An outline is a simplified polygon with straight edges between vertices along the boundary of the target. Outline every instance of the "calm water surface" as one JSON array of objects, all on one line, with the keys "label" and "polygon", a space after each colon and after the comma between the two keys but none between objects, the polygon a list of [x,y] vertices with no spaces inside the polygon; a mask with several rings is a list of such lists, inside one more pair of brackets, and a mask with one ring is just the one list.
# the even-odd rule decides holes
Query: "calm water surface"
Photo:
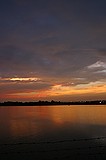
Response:
[{"label": "calm water surface", "polygon": [[[100,137],[105,137],[106,135],[106,106],[86,106],[81,106],[41,106],[18,106],[0,107],[0,144],[8,143],[6,144],[22,142],[24,143],[39,142],[49,141],[47,142],[66,140],[80,139],[84,139]],[[87,141],[79,143],[75,144],[71,143],[71,145],[67,144],[65,142],[61,144],[67,148],[67,147],[80,146],[81,148],[82,143],[85,146],[90,144],[95,145],[106,145],[106,138],[98,140],[99,139],[95,139],[92,141]],[[57,145],[55,146],[49,146],[50,147],[58,148],[57,149],[61,147]],[[8,152],[8,148],[5,147],[3,151],[6,149]],[[48,145],[47,147],[46,145],[47,149],[48,149]],[[24,148],[23,145],[22,148]]]}]

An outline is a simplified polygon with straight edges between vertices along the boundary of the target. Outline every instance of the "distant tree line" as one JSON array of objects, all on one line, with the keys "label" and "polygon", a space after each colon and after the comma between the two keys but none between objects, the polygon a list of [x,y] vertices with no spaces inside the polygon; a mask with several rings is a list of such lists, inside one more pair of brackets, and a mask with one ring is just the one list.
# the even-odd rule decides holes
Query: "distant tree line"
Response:
[{"label": "distant tree line", "polygon": [[45,106],[60,105],[106,105],[106,100],[102,100],[88,101],[83,101],[69,102],[65,102],[57,101],[51,100],[53,101],[39,101],[35,102],[37,101],[33,102],[22,102],[14,101],[16,102],[12,101],[0,102],[0,106]]}]

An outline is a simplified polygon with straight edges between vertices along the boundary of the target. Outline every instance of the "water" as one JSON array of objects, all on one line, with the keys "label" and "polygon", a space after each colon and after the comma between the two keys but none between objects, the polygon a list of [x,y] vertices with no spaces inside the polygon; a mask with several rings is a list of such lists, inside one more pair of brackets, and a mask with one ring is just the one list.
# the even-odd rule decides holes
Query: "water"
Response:
[{"label": "water", "polygon": [[99,105],[95,106],[84,105],[82,106],[24,106],[18,106],[0,107],[0,155],[1,159],[16,159],[16,160],[20,158],[31,159],[78,159],[82,158],[87,159],[105,159],[106,157],[105,153],[106,147],[106,106]]}]

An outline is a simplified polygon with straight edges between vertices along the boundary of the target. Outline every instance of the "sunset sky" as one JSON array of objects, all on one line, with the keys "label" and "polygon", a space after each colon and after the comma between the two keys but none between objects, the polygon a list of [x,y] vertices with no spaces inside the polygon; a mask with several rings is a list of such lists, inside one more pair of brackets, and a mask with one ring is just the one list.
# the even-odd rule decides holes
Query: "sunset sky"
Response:
[{"label": "sunset sky", "polygon": [[0,101],[30,101],[47,100],[68,101],[87,100],[106,99],[106,0],[0,0]]}]

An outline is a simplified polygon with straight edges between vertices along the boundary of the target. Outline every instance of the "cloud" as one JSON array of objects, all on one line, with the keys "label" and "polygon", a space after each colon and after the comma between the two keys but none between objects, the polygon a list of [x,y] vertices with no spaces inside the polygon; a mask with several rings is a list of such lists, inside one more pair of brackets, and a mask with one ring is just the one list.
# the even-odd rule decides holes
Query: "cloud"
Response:
[{"label": "cloud", "polygon": [[43,91],[48,90],[51,88],[51,84],[50,83],[42,82],[12,82],[9,81],[5,82],[0,82],[0,89],[1,87],[0,92],[2,94],[14,94],[18,93],[22,94],[20,93],[25,93],[25,92],[30,94],[30,92],[39,92]]},{"label": "cloud", "polygon": [[104,49],[98,49],[97,52],[100,57],[102,57],[106,58],[106,48],[102,48]]},{"label": "cloud", "polygon": [[19,83],[17,82],[21,83],[19,82],[28,83],[35,82],[39,82],[42,80],[40,78],[34,77],[18,77],[4,78],[0,77],[0,83],[5,83],[3,82],[8,83],[14,82],[12,83],[16,82]]},{"label": "cloud", "polygon": [[106,62],[98,61],[97,62],[87,67],[89,69],[102,68],[106,69]]},{"label": "cloud", "polygon": [[106,69],[98,71],[94,72],[96,73],[101,73],[106,74]]},{"label": "cloud", "polygon": [[28,1],[28,0],[11,0],[6,3],[0,2],[1,21],[0,52],[0,75],[2,78],[0,81],[3,85],[2,89],[3,93],[3,86],[6,93],[6,86],[9,93],[9,86],[10,88],[10,92],[30,92],[38,89],[38,91],[45,88],[48,90],[53,86],[57,85],[57,89],[61,84],[61,89],[66,89],[65,87],[70,90],[70,87],[74,87],[80,85],[85,85],[91,82],[101,81],[105,79],[106,67],[105,58],[106,52],[105,41],[106,43],[105,29],[106,23],[105,18],[106,12],[105,5],[105,1],[98,2],[92,1],[85,2],[84,0],[79,1],[61,0],[52,0],[54,1],[47,0],[45,1],[41,0],[37,1],[32,0]]},{"label": "cloud", "polygon": [[33,51],[29,49],[31,48],[30,44],[29,47],[27,44],[27,50],[24,45],[23,48],[20,45],[19,47],[10,45],[0,47],[0,57],[1,55],[0,64],[0,68],[1,76],[5,77],[6,74],[9,77],[14,77],[15,74],[18,77],[27,77],[27,75],[30,77],[41,77],[39,78],[49,77],[53,78],[54,77],[60,79],[68,78],[83,77],[88,77],[88,76],[90,72],[84,75],[83,71],[86,65],[88,66],[87,69],[88,69],[92,62],[94,64],[95,61],[97,61],[96,67],[97,65],[98,64],[103,66],[103,65],[102,61],[98,62],[98,58],[94,49],[83,48],[79,48],[75,49],[76,48],[70,48],[68,45],[59,43],[60,44],[53,43],[49,43],[51,44],[47,45],[48,43],[46,45],[42,44],[38,45],[39,44],[33,45]]}]

